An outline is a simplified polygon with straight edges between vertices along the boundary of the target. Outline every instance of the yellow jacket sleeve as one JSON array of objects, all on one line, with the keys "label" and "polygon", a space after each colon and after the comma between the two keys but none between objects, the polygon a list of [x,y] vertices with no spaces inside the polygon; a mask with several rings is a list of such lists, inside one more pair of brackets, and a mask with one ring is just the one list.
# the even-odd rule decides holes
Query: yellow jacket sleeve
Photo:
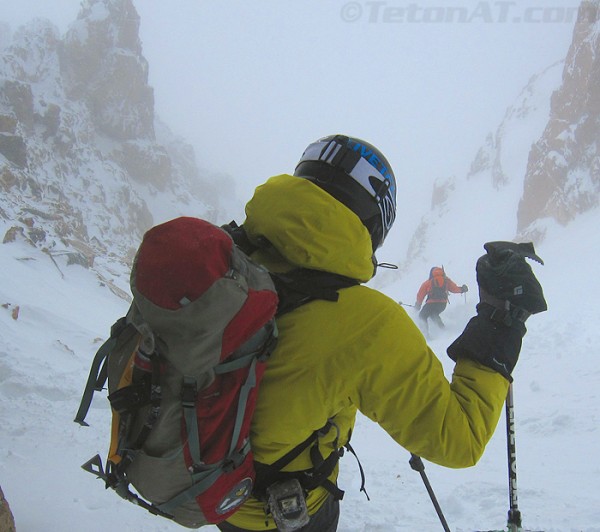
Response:
[{"label": "yellow jacket sleeve", "polygon": [[[501,375],[475,362],[461,359],[456,366],[450,383],[444,374],[442,364],[428,346],[419,330],[401,307],[380,294],[372,291],[367,298],[361,298],[373,305],[369,323],[371,342],[360,352],[354,351],[355,361],[349,361],[347,367],[362,368],[359,372],[348,374],[350,397],[361,412],[381,426],[397,442],[411,452],[438,464],[449,467],[466,467],[474,465],[481,456],[496,427],[507,391],[508,383]],[[363,302],[362,309],[368,315],[368,307]]]}]

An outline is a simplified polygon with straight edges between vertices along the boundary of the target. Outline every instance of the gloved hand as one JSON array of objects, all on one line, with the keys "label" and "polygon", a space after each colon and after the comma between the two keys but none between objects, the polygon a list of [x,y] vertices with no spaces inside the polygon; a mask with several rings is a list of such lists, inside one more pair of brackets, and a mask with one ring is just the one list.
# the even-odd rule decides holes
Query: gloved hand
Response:
[{"label": "gloved hand", "polygon": [[454,360],[465,357],[475,360],[497,371],[512,382],[511,374],[517,362],[521,347],[522,339],[526,332],[524,323],[530,315],[548,310],[542,288],[525,258],[529,257],[543,264],[542,260],[537,256],[531,243],[492,242],[484,244],[487,254],[479,258],[476,268],[477,280],[479,287],[480,302],[477,306],[477,316],[471,319],[463,332],[447,349],[448,355]]},{"label": "gloved hand", "polygon": [[420,311],[421,308],[421,304],[417,302],[415,302],[414,307],[417,311]]},{"label": "gloved hand", "polygon": [[464,283],[461,287],[462,292],[460,293],[464,293],[468,291],[468,286],[465,284]]},{"label": "gloved hand", "polygon": [[542,259],[536,255],[532,243],[491,242],[484,245],[487,253],[478,260],[476,269],[481,301],[507,312],[508,316],[504,318],[509,326],[512,317],[524,322],[530,315],[548,310],[542,288],[525,259],[527,257],[543,264]]}]

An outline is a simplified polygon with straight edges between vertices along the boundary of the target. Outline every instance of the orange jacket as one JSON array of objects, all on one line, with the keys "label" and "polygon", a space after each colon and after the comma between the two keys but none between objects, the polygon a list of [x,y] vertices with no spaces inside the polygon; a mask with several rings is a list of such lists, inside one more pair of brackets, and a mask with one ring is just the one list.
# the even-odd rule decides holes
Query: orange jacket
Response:
[{"label": "orange jacket", "polygon": [[[427,294],[427,299],[425,304],[432,303],[448,303],[448,292],[457,293],[463,293],[463,289],[457,285],[449,277],[445,276],[443,268],[433,267],[430,273],[430,278],[422,284],[417,294],[416,302],[419,307]],[[446,286],[445,295],[443,298],[430,296],[430,292],[434,285],[440,287],[444,286],[444,281]]]}]

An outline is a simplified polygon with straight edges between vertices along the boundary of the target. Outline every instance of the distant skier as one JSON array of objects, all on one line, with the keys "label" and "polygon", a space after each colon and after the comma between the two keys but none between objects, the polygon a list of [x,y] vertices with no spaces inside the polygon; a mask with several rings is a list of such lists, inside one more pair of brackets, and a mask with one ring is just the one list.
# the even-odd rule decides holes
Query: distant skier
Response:
[{"label": "distant skier", "polygon": [[[446,275],[444,269],[439,267],[431,267],[429,278],[422,284],[416,296],[415,309],[420,310],[419,317],[423,324],[426,332],[428,329],[428,319],[430,319],[441,328],[445,327],[440,315],[446,308],[448,301],[448,293],[464,293],[468,291],[468,287],[465,283],[460,287]],[[425,296],[427,296],[424,306],[421,308]]]}]

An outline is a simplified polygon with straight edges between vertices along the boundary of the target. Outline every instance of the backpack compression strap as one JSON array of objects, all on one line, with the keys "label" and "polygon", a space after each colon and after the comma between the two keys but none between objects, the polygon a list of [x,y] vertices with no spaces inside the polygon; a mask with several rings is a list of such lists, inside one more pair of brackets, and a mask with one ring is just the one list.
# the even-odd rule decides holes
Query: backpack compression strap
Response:
[{"label": "backpack compression strap", "polygon": [[[94,358],[82,397],[79,408],[74,420],[76,422],[83,426],[90,426],[84,421],[90,407],[93,397],[94,391],[102,391],[108,376],[106,361],[108,356],[116,346],[118,338],[127,326],[126,317],[122,317],[115,322],[111,328],[110,336],[102,345],[98,350]],[[132,334],[136,331],[132,327]]]},{"label": "backpack compression strap", "polygon": [[[157,506],[160,511],[170,514],[177,508],[198,496],[215,483],[223,472],[234,469],[240,465],[250,450],[250,441],[238,448],[238,442],[249,401],[250,392],[257,386],[257,362],[267,359],[275,348],[277,341],[277,332],[275,321],[270,321],[238,350],[242,356],[236,359],[220,363],[215,368],[215,374],[224,374],[245,367],[249,367],[247,379],[240,391],[235,421],[228,453],[224,460],[210,466],[206,466],[197,472],[192,472],[193,485],[171,499]],[[196,380],[189,377],[184,377],[183,405],[188,444],[193,463],[198,464],[202,463],[200,444],[198,437],[199,432],[195,407],[196,391]]]}]

